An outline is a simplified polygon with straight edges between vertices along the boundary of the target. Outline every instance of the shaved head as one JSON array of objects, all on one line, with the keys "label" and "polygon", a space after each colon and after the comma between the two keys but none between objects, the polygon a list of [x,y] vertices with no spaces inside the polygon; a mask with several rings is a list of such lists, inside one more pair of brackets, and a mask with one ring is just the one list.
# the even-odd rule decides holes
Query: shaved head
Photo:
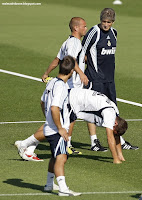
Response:
[{"label": "shaved head", "polygon": [[79,26],[81,21],[83,21],[81,20],[85,21],[83,18],[79,17],[74,17],[70,20],[69,27],[72,33],[74,31],[74,27],[77,26]]}]

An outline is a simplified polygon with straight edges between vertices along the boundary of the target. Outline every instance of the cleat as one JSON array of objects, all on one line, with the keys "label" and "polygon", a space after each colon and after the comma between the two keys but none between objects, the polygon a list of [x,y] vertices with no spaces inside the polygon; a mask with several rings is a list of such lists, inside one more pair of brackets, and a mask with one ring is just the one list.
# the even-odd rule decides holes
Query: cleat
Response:
[{"label": "cleat", "polygon": [[21,142],[23,141],[16,141],[14,145],[15,145],[18,150],[18,153],[22,159],[23,153],[24,153],[26,149],[21,146]]},{"label": "cleat", "polygon": [[62,192],[60,190],[58,194],[60,196],[80,196],[81,194],[82,193],[78,193],[68,189]]},{"label": "cleat", "polygon": [[122,145],[121,146],[124,151],[124,149],[129,150],[129,149],[136,150],[140,148],[136,146],[132,146],[129,142],[125,141],[126,142]]},{"label": "cleat", "polygon": [[54,183],[52,184],[54,185],[50,186],[45,185],[44,187],[44,191],[48,192],[52,192],[52,190],[59,190],[59,186]]},{"label": "cleat", "polygon": [[41,161],[45,161],[42,159],[38,158],[36,154],[34,153],[31,155],[29,155],[25,152],[27,151],[25,151],[22,156],[23,160],[30,161],[34,161],[38,162]]},{"label": "cleat", "polygon": [[77,154],[81,155],[83,153],[81,152],[80,152],[76,150],[75,150],[73,146],[69,146],[68,148],[67,146],[67,151],[69,155],[73,154]]},{"label": "cleat", "polygon": [[104,152],[108,151],[108,149],[102,146],[101,145],[99,140],[97,139],[94,140],[95,145],[91,147],[91,150],[94,151],[100,151]]}]

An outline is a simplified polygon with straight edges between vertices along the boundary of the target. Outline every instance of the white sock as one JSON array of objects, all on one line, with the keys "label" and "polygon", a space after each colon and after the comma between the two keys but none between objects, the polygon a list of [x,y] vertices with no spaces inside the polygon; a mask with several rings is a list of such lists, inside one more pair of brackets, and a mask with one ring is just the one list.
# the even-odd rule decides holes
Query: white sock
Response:
[{"label": "white sock", "polygon": [[97,139],[97,135],[96,134],[94,135],[90,135],[91,142],[91,146],[94,146],[95,145],[94,140]]},{"label": "white sock", "polygon": [[32,145],[32,146],[36,146],[40,143],[39,142],[34,136],[34,135],[31,136],[21,142],[21,146],[24,148],[26,148]]},{"label": "white sock", "polygon": [[122,136],[120,136],[120,141],[122,146],[125,142],[125,141]]},{"label": "white sock", "polygon": [[26,154],[31,155],[33,154],[35,150],[37,145],[33,145],[26,148]]},{"label": "white sock", "polygon": [[68,140],[67,145],[68,147],[72,146],[71,143],[71,136],[68,137],[69,141]]},{"label": "white sock", "polygon": [[65,176],[58,176],[56,179],[59,186],[59,191],[64,192],[62,191],[68,190],[68,188],[65,181]]},{"label": "white sock", "polygon": [[54,180],[54,175],[55,177],[54,173],[48,172],[47,176],[47,180],[46,184],[47,186],[51,186],[52,188]]}]

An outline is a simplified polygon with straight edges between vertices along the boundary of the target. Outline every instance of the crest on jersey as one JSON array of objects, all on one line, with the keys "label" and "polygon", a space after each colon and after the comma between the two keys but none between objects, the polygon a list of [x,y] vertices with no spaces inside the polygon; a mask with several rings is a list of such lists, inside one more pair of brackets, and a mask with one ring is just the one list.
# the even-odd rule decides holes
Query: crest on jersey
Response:
[{"label": "crest on jersey", "polygon": [[108,40],[107,45],[110,46],[111,46],[111,44],[110,40]]}]

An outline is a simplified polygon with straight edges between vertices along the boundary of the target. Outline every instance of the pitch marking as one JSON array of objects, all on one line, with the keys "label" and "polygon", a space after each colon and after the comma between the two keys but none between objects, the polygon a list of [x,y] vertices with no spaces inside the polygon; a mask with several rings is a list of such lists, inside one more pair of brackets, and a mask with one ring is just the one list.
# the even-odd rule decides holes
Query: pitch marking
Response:
[{"label": "pitch marking", "polygon": [[[0,124],[20,124],[33,123],[44,123],[47,121],[18,121],[16,122],[0,122]],[[142,119],[126,119],[126,121],[134,122],[137,121],[142,121]],[[83,121],[85,120],[77,119],[79,120],[75,120],[78,121]]]},{"label": "pitch marking", "polygon": [[[1,69],[0,68],[0,72],[1,72],[13,75],[21,77],[26,78],[33,80],[35,80],[41,82],[42,82],[42,79],[30,76],[21,74],[19,73],[9,71]],[[129,104],[137,106],[142,107],[142,104],[130,101],[118,98],[117,97],[117,101]]]},{"label": "pitch marking", "polygon": [[[82,192],[81,194],[85,195],[86,193],[87,195],[94,194],[141,194],[142,192],[142,191],[119,191],[115,192]],[[50,193],[20,193],[22,194],[18,193],[20,194],[0,194],[1,198],[3,196],[44,196],[48,195],[46,196],[53,195],[57,195],[57,193],[52,193],[54,194]]]}]

